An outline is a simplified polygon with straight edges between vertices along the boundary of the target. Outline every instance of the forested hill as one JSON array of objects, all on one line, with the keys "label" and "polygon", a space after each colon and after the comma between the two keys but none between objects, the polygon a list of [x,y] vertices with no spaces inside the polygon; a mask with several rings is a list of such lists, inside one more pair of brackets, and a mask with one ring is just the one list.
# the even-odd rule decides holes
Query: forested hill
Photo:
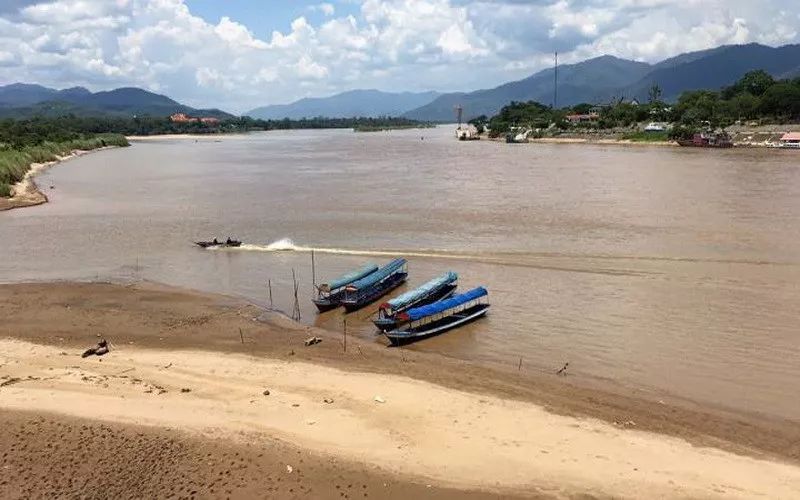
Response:
[{"label": "forested hill", "polygon": [[164,117],[179,112],[195,116],[213,117],[222,119],[234,116],[218,109],[197,109],[182,104],[166,96],[138,88],[128,87],[94,93],[82,87],[77,87],[61,90],[30,84],[18,83],[0,87],[0,117],[23,118],[37,116],[48,116],[52,117],[70,114],[82,116],[96,116],[107,115],[123,117],[146,116]]}]

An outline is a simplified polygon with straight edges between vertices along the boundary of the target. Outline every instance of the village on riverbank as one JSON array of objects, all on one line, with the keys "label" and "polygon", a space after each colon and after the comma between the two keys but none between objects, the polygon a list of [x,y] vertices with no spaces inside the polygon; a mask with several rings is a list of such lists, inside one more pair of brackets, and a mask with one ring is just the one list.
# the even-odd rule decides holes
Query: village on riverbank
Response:
[{"label": "village on riverbank", "polygon": [[716,148],[753,147],[800,149],[800,79],[778,81],[763,70],[749,71],[734,84],[719,91],[695,90],[683,92],[674,104],[661,100],[662,91],[656,83],[651,86],[647,103],[621,97],[611,102],[596,104],[584,103],[561,108],[534,102],[511,102],[492,117],[481,116],[470,119],[465,125],[461,121],[463,108],[457,108],[458,125],[455,136],[460,140],[476,140],[482,137],[512,143],[530,142],[673,145]]}]

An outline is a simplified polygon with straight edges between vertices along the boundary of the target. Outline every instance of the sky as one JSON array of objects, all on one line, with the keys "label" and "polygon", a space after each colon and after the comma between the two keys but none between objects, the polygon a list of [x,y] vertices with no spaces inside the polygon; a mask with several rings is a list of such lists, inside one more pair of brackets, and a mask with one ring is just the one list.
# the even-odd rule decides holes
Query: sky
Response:
[{"label": "sky", "polygon": [[308,96],[325,96],[351,89],[372,88],[388,91],[457,91],[487,88],[525,77],[552,64],[554,50],[559,52],[560,61],[567,63],[607,54],[652,63],[680,53],[729,44],[756,42],[774,46],[800,42],[800,9],[790,0],[330,0],[326,2],[299,0],[0,0],[0,85],[17,82],[35,83],[57,88],[83,86],[95,91],[131,85],[158,92],[195,107],[216,107],[239,113],[261,105],[284,103]]}]

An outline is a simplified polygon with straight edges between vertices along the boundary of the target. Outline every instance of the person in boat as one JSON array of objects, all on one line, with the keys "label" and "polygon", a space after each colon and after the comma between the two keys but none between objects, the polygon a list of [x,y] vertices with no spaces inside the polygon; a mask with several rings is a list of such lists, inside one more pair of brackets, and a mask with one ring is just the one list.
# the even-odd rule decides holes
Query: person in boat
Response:
[{"label": "person in boat", "polygon": [[226,245],[230,245],[232,242],[231,238],[229,236],[226,241]]},{"label": "person in boat", "polygon": [[219,244],[217,238],[215,237],[212,242],[215,245]]}]

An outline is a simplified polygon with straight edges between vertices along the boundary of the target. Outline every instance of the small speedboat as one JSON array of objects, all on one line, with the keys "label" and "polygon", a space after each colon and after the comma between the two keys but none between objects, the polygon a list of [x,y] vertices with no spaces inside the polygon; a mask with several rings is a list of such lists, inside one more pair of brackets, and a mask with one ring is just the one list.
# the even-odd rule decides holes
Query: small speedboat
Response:
[{"label": "small speedboat", "polygon": [[215,239],[211,241],[200,241],[194,243],[201,248],[232,248],[239,247],[243,244],[241,241],[229,239],[223,242],[222,242]]}]

